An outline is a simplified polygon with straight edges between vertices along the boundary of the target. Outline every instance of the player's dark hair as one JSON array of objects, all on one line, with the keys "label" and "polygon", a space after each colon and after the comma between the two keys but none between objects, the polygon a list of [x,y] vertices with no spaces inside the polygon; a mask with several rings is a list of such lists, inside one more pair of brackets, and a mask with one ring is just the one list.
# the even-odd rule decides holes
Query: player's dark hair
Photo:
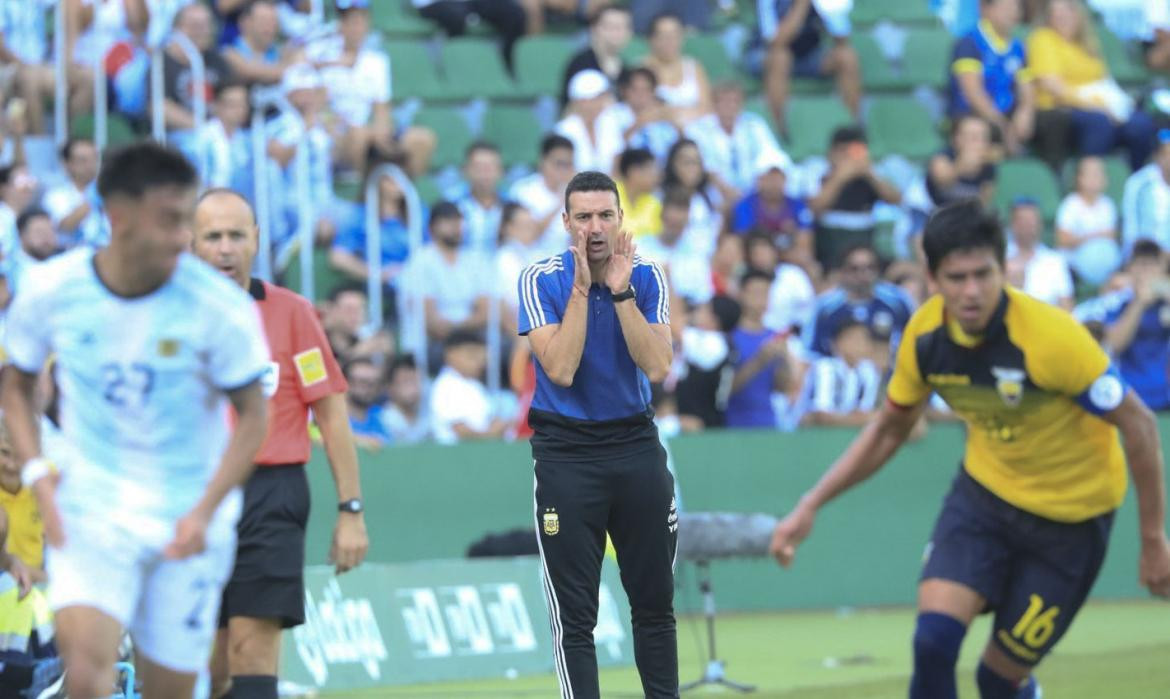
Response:
[{"label": "player's dark hair", "polygon": [[619,158],[619,173],[624,178],[628,176],[629,171],[634,168],[654,163],[655,158],[652,152],[644,148],[631,148],[622,152]]},{"label": "player's dark hair", "polygon": [[111,151],[107,154],[97,180],[97,189],[104,201],[120,196],[139,200],[149,190],[167,187],[195,188],[199,179],[194,168],[183,154],[174,148],[163,146],[151,141],[141,141]]},{"label": "player's dark hair", "polygon": [[659,29],[660,24],[664,21],[675,20],[681,25],[685,27],[685,23],[680,15],[674,12],[667,11],[655,15],[651,20],[648,26],[647,36],[651,38],[655,36]]},{"label": "player's dark hair", "polygon": [[597,171],[585,171],[577,174],[570,180],[565,192],[564,206],[566,213],[570,211],[569,201],[572,194],[579,192],[601,192],[605,191],[612,192],[619,208],[620,200],[616,184],[612,178],[605,174]]},{"label": "player's dark hair", "polygon": [[992,250],[999,265],[1004,266],[1006,244],[1003,228],[995,213],[985,208],[978,199],[967,199],[944,206],[935,212],[927,221],[922,238],[922,243],[928,268],[932,274],[936,273],[945,257],[951,253],[978,250]]},{"label": "player's dark hair", "polygon": [[649,81],[652,88],[657,88],[658,82],[656,74],[649,69],[643,66],[638,66],[623,73],[619,76],[617,84],[619,91],[625,90],[632,83],[635,78],[643,78]]},{"label": "player's dark hair", "polygon": [[71,137],[61,146],[60,153],[61,160],[67,162],[71,157],[75,148],[79,145],[84,144],[94,145],[93,139],[78,137]]},{"label": "player's dark hair", "polygon": [[51,220],[49,213],[43,209],[36,207],[24,210],[16,219],[16,227],[19,234],[23,234],[31,221],[40,218],[45,218]]},{"label": "player's dark hair", "polygon": [[1155,241],[1150,239],[1140,239],[1134,243],[1131,253],[1130,259],[1132,260],[1143,257],[1158,258],[1162,257],[1163,251],[1159,244]]},{"label": "player's dark hair", "polygon": [[859,125],[848,125],[839,127],[832,132],[830,139],[830,147],[833,148],[844,145],[854,143],[867,143],[867,138],[865,130]]},{"label": "player's dark hair", "polygon": [[749,282],[756,281],[763,281],[770,285],[774,282],[774,275],[769,272],[753,268],[749,268],[746,272],[743,273],[740,279],[740,285],[741,289],[746,286]]},{"label": "player's dark hair", "polygon": [[552,151],[560,149],[566,149],[571,152],[574,151],[574,146],[571,140],[560,134],[553,133],[545,136],[542,140],[540,146],[540,155],[542,159],[548,156]]},{"label": "player's dark hair", "polygon": [[500,155],[500,150],[497,144],[493,142],[485,140],[477,140],[468,145],[465,151],[464,160],[466,163],[476,153],[480,151],[485,151],[496,155]]},{"label": "player's dark hair", "polygon": [[368,296],[367,286],[364,282],[351,281],[341,283],[331,289],[327,296],[328,301],[335,304],[341,296],[347,293],[358,293],[364,297]]},{"label": "player's dark hair", "polygon": [[432,227],[441,220],[462,219],[462,214],[457,205],[449,201],[440,201],[433,206],[429,221],[429,226]]}]

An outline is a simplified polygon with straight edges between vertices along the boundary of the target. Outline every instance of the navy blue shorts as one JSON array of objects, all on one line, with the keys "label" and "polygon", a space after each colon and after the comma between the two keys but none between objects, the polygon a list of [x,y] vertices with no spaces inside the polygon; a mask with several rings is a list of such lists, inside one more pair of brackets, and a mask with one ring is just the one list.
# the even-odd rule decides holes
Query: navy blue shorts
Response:
[{"label": "navy blue shorts", "polygon": [[1093,586],[1104,559],[1113,519],[1112,512],[1076,524],[1062,523],[1040,517],[1009,504],[981,485],[961,468],[943,505],[929,544],[921,579],[937,578],[952,581],[971,588],[987,600],[986,612],[994,611],[992,638],[997,645],[1018,663],[1031,666],[1039,662],[1065,633]]}]

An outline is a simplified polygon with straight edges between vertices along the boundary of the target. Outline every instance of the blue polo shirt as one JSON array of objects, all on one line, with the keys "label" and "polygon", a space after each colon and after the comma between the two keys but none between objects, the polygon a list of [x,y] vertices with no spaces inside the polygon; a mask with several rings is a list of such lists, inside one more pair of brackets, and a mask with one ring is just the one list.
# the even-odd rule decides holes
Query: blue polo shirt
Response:
[{"label": "blue polo shirt", "polygon": [[[555,385],[548,377],[539,361],[535,360],[536,388],[531,405],[532,410],[563,417],[574,421],[603,422],[622,420],[649,415],[651,400],[649,380],[631,357],[622,333],[610,291],[604,284],[593,283],[589,291],[586,339],[580,364],[571,387]],[[521,274],[518,286],[519,302],[519,334],[524,335],[541,326],[561,323],[573,288],[575,261],[571,251],[531,264]],[[634,301],[648,323],[669,324],[669,294],[663,271],[657,263],[635,256],[631,280],[636,296]]]},{"label": "blue polo shirt", "polygon": [[953,117],[969,113],[973,110],[964,97],[958,83],[957,76],[962,73],[975,72],[982,73],[984,88],[1000,113],[1009,114],[1016,105],[1016,83],[1030,79],[1026,66],[1026,53],[1022,42],[1014,37],[1006,40],[998,36],[987,21],[980,21],[977,27],[957,41],[954,47],[950,70],[949,93],[949,114]]},{"label": "blue polo shirt", "polygon": [[[1170,304],[1158,302],[1150,305],[1142,315],[1135,335],[1129,346],[1115,357],[1123,380],[1130,385],[1147,406],[1155,411],[1170,408],[1170,320]],[[1132,289],[1126,289],[1087,301],[1076,308],[1074,315],[1082,322],[1099,322],[1107,327],[1116,323],[1134,298]]]},{"label": "blue polo shirt", "polygon": [[852,302],[844,290],[837,289],[826,292],[818,297],[812,321],[802,329],[802,341],[812,353],[823,356],[832,356],[831,343],[839,327],[850,318],[865,323],[875,334],[890,337],[893,347],[914,310],[914,303],[905,291],[893,283],[878,281],[869,300]]}]

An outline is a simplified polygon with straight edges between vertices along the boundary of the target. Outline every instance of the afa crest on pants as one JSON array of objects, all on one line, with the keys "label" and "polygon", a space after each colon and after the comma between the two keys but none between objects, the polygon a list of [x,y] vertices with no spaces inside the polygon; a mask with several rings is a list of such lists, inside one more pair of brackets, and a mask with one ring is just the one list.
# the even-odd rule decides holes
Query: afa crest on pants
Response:
[{"label": "afa crest on pants", "polygon": [[548,536],[553,536],[559,533],[559,516],[554,508],[547,508],[542,517],[542,525],[543,533]]}]

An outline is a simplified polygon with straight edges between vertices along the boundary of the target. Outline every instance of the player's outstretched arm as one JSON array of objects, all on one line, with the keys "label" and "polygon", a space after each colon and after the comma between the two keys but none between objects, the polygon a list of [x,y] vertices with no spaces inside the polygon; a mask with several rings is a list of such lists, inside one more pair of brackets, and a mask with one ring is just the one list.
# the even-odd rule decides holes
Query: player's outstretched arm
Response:
[{"label": "player's outstretched arm", "polygon": [[[344,394],[334,392],[313,402],[312,411],[321,433],[340,503],[361,497],[360,470]],[[359,565],[365,558],[368,548],[368,536],[362,512],[339,512],[334,532],[329,561],[335,565],[337,574],[343,573]]]},{"label": "player's outstretched arm", "polygon": [[182,559],[200,552],[206,547],[204,538],[207,526],[223,499],[232,489],[243,483],[254,469],[254,457],[259,450],[266,435],[268,415],[267,401],[257,380],[242,388],[231,391],[228,396],[238,416],[235,428],[218,468],[196,506],[176,524],[176,537],[167,547],[164,553],[168,558]]},{"label": "player's outstretched arm", "polygon": [[907,439],[925,409],[925,402],[912,407],[899,407],[888,401],[875,417],[859,434],[847,449],[811,489],[803,495],[797,505],[775,528],[770,550],[779,563],[786,567],[792,564],[797,546],[810,534],[815,517],[819,508],[850,488],[876,473],[896,452]]},{"label": "player's outstretched arm", "polygon": [[1170,598],[1170,547],[1165,528],[1166,502],[1162,450],[1157,422],[1153,414],[1131,390],[1117,408],[1102,416],[1116,426],[1121,434],[1125,453],[1137,495],[1141,549],[1139,572],[1141,584],[1145,585],[1153,595]]}]

